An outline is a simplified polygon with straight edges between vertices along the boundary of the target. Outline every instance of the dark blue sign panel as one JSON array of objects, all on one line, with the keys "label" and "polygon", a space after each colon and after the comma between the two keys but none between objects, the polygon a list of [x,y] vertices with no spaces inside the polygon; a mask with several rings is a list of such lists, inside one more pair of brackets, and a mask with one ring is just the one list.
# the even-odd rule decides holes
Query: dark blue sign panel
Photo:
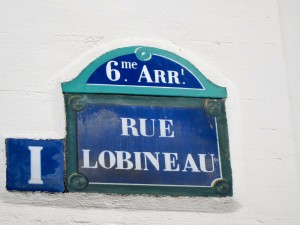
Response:
[{"label": "dark blue sign panel", "polygon": [[10,138],[6,140],[7,162],[7,178],[6,187],[8,190],[31,191],[64,192],[64,145],[62,140],[42,140],[16,139]]},{"label": "dark blue sign panel", "polygon": [[97,68],[91,75],[87,81],[87,85],[114,85],[121,86],[119,85],[146,87],[167,87],[193,89],[204,90],[203,86],[196,76],[185,67],[179,63],[166,57],[154,54],[144,55],[140,55],[137,48],[137,52],[130,54],[117,57],[105,63]]},{"label": "dark blue sign panel", "polygon": [[134,185],[169,186],[204,187],[211,187],[213,182],[217,179],[222,178],[221,164],[218,139],[216,118],[206,113],[204,109],[196,107],[147,106],[129,105],[97,104],[87,104],[83,110],[77,113],[77,138],[78,172],[86,176],[90,184],[111,184]]}]

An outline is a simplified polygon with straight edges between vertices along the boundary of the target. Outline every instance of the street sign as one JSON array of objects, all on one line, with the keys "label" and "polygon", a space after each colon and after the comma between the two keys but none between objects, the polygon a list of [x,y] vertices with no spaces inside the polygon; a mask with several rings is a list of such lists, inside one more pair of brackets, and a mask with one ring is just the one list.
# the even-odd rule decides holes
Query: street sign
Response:
[{"label": "street sign", "polygon": [[98,184],[149,185],[158,186],[163,185],[170,186],[174,185],[210,187],[214,180],[222,178],[220,165],[216,118],[207,114],[204,109],[191,107],[151,106],[100,104],[88,104],[85,109],[77,113],[78,172],[86,176],[90,184]]},{"label": "street sign", "polygon": [[15,190],[22,191],[36,191],[59,192],[64,192],[64,145],[62,140],[43,140],[21,139],[8,138],[6,141],[7,169],[6,174],[7,179],[6,184],[6,188],[11,191]]},{"label": "street sign", "polygon": [[232,185],[225,105],[226,89],[213,84],[189,62],[174,54],[160,49],[141,47],[128,47],[122,49],[118,49],[101,56],[84,69],[80,75],[72,81],[62,84],[65,98],[67,118],[67,191],[98,192],[128,194],[144,194],[216,196],[232,196]]},{"label": "street sign", "polygon": [[184,66],[166,57],[158,55],[147,54],[147,56],[141,56],[138,51],[143,49],[138,47],[134,53],[133,53],[117,57],[100,66],[100,67],[95,70],[87,81],[87,85],[100,85],[123,86],[153,87],[168,87],[190,89],[196,89],[203,90],[204,88],[200,81],[197,77],[193,76],[191,71]]},{"label": "street sign", "polygon": [[148,47],[133,46],[114,50],[103,55],[96,59],[91,63],[73,80],[69,82],[62,83],[62,88],[64,93],[96,93],[119,94],[149,95],[164,96],[187,96],[198,97],[221,98],[226,98],[227,94],[226,88],[215,85],[209,80],[193,65],[188,61],[173,53],[160,49]]}]

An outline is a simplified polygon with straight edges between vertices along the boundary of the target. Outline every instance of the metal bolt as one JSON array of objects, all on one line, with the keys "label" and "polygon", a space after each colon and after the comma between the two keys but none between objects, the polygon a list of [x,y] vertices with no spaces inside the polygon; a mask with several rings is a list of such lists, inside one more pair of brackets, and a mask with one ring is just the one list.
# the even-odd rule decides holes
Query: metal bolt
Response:
[{"label": "metal bolt", "polygon": [[149,49],[142,47],[140,47],[136,49],[135,52],[137,58],[141,61],[148,61],[152,58],[152,54],[149,50]]},{"label": "metal bolt", "polygon": [[82,97],[78,96],[74,96],[69,99],[69,104],[74,111],[80,111],[84,109],[85,107],[85,103]]},{"label": "metal bolt", "polygon": [[210,115],[214,116],[218,116],[221,112],[222,105],[221,104],[220,100],[205,100],[205,106],[206,112]]},{"label": "metal bolt", "polygon": [[221,195],[223,195],[227,194],[230,190],[231,189],[230,185],[227,181],[223,179],[220,179],[216,181],[213,186],[215,192]]},{"label": "metal bolt", "polygon": [[88,185],[88,180],[84,175],[75,173],[73,174],[69,177],[68,181],[71,187],[76,190],[81,190],[85,189]]}]

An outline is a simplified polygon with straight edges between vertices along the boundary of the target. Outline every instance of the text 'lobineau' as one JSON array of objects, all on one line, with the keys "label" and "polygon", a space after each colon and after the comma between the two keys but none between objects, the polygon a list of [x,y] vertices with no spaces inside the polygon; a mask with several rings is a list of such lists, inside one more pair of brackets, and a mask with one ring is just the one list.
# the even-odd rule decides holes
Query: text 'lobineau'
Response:
[{"label": "text 'lobineau'", "polygon": [[184,160],[179,161],[178,157],[178,153],[162,152],[135,152],[131,153],[126,151],[113,151],[105,150],[100,153],[98,159],[92,162],[90,160],[90,149],[82,149],[83,159],[83,165],[81,165],[81,168],[92,169],[96,169],[100,167],[105,169],[128,170],[140,170],[147,171],[151,168],[153,168],[157,171],[163,171],[170,172],[174,171],[189,172],[205,172],[207,173],[215,171],[214,163],[216,159],[214,154],[197,154],[196,157],[191,154],[187,154]]}]

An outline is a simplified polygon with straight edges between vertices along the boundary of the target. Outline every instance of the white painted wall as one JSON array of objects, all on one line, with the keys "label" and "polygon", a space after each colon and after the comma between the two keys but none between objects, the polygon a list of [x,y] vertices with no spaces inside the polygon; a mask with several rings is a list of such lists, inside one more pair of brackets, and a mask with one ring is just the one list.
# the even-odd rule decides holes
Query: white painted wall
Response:
[{"label": "white painted wall", "polygon": [[[177,224],[234,225],[287,225],[300,223],[299,170],[299,113],[299,66],[299,1],[252,0],[242,1],[231,0],[193,1],[168,0],[162,1],[115,0],[91,1],[78,0],[74,1],[10,1],[0,0],[0,180],[0,224],[101,224],[106,225]],[[208,198],[137,196],[125,196],[94,194],[59,194],[7,192],[5,188],[5,138],[10,137],[43,138],[65,138],[65,117],[60,82],[72,79],[93,59],[108,50],[133,44],[145,44],[170,50],[188,59],[212,81],[227,87],[229,94],[227,106],[234,185],[234,198]]]}]

